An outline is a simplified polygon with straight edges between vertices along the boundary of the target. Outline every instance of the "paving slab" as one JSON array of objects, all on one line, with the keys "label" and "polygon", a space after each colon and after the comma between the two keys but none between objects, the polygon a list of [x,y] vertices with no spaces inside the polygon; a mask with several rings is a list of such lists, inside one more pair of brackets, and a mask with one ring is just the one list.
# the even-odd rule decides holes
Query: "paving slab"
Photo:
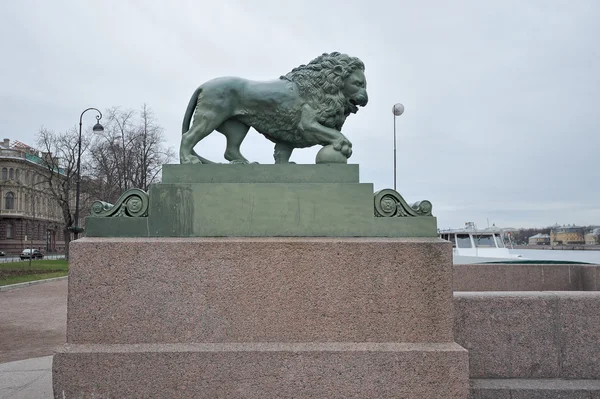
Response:
[{"label": "paving slab", "polygon": [[51,364],[52,366],[52,355],[42,357],[0,364],[0,399],[29,399],[33,398],[42,399],[53,398]]},{"label": "paving slab", "polygon": [[69,280],[62,279],[0,292],[0,363],[4,363],[14,361],[51,355],[66,342],[67,289]]},{"label": "paving slab", "polygon": [[572,379],[574,380],[555,378],[557,379],[471,379],[471,399],[595,399],[600,398],[600,380]]}]

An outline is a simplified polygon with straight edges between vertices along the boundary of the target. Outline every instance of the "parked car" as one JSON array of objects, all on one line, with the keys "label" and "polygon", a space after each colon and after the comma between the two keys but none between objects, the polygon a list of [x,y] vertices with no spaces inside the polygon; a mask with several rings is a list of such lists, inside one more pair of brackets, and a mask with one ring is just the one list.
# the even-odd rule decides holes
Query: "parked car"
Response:
[{"label": "parked car", "polygon": [[20,255],[20,260],[27,259],[42,259],[44,255],[38,250],[36,249],[24,249]]},{"label": "parked car", "polygon": [[0,251],[0,257],[1,257],[6,255],[4,251]]}]

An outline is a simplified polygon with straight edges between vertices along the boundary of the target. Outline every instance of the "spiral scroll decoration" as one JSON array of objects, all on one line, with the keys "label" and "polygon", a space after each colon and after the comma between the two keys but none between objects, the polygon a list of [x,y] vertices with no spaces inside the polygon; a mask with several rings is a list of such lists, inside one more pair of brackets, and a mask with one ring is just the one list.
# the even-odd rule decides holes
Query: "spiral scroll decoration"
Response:
[{"label": "spiral scroll decoration", "polygon": [[424,201],[418,201],[411,205],[411,208],[417,212],[417,214],[425,216],[431,216],[432,212],[432,206],[431,202],[427,200],[422,200]]},{"label": "spiral scroll decoration", "polygon": [[122,194],[114,205],[106,202],[97,200],[91,205],[91,216],[98,217],[148,217],[149,198],[148,193],[140,189],[134,188],[128,190]]},{"label": "spiral scroll decoration", "polygon": [[409,205],[397,191],[390,189],[384,189],[374,193],[374,213],[376,217],[407,217],[428,216],[432,216],[432,205],[430,201],[425,200]]}]

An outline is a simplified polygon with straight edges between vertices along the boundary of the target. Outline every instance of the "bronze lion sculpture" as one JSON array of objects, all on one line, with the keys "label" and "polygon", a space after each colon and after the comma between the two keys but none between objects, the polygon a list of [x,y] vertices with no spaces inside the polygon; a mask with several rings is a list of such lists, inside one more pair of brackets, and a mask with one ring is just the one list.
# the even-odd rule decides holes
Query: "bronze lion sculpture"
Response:
[{"label": "bronze lion sculpture", "polygon": [[193,146],[216,130],[226,136],[227,143],[224,158],[232,163],[250,163],[240,152],[240,146],[251,126],[275,144],[274,163],[288,163],[293,150],[318,145],[331,145],[348,159],[352,153],[352,144],[340,131],[348,115],[357,112],[359,106],[364,107],[368,101],[363,63],[360,59],[336,52],[320,55],[306,65],[302,65],[276,80],[260,82],[234,77],[224,77],[211,80],[197,88],[190,99],[183,122],[180,150],[180,163],[214,163],[196,154]]}]

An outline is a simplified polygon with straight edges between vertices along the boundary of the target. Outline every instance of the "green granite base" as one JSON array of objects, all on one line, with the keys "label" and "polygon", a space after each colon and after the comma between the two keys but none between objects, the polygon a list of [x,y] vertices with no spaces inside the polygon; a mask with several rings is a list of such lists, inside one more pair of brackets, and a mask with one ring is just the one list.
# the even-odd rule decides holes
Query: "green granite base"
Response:
[{"label": "green granite base", "polygon": [[240,164],[223,165],[219,164],[199,165],[190,164],[180,165],[163,165],[162,174],[162,183],[286,183],[359,183],[359,166],[355,164],[324,164],[312,165],[306,164],[302,165],[288,164],[270,165],[252,164],[248,165]]},{"label": "green granite base", "polygon": [[349,227],[343,231],[339,231],[322,229],[320,232],[313,228],[312,234],[296,230],[260,231],[240,228],[235,232],[228,232],[222,231],[216,232],[202,231],[192,234],[167,234],[161,235],[151,232],[146,221],[133,218],[124,218],[115,223],[114,219],[108,218],[86,218],[86,236],[91,237],[213,237],[437,237],[437,222],[435,217],[422,217],[420,218],[373,218],[370,222],[360,226]]},{"label": "green granite base", "polygon": [[368,222],[374,215],[368,204],[372,201],[373,189],[371,184],[348,184],[258,183],[254,184],[236,183],[207,183],[205,184],[164,184],[153,186],[150,191],[149,228],[151,236],[169,236],[181,234],[189,236],[316,236],[347,235],[346,231],[356,231],[356,227]]},{"label": "green granite base", "polygon": [[373,184],[367,183],[358,183],[358,165],[165,165],[163,169],[163,183],[152,185],[149,191],[148,217],[86,217],[86,235],[92,237],[318,237],[437,237],[437,219],[431,216],[375,217]]},{"label": "green granite base", "polygon": [[149,236],[148,231],[148,218],[138,218],[120,217],[112,218],[90,217],[85,217],[85,235],[89,237],[145,237]]}]

